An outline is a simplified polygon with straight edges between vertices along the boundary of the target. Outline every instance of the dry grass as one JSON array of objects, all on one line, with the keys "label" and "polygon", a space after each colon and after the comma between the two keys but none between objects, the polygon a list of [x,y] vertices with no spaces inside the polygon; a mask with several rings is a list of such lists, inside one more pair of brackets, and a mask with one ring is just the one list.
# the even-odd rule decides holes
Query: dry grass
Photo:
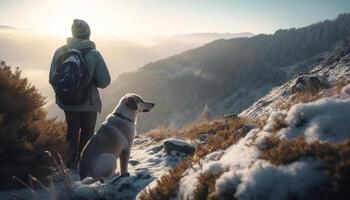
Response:
[{"label": "dry grass", "polygon": [[198,121],[198,122],[187,125],[179,130],[170,128],[161,127],[154,129],[153,129],[143,135],[151,137],[153,140],[158,141],[171,137],[184,139],[197,140],[200,135],[205,134],[211,135],[218,131],[217,130],[225,128],[224,126],[223,128],[224,121],[220,119],[221,120],[207,121]]},{"label": "dry grass", "polygon": [[153,141],[158,142],[167,138],[174,137],[174,135],[176,135],[177,130],[175,129],[163,127],[159,127],[154,129],[153,129],[143,134],[143,136],[150,137],[151,137]]},{"label": "dry grass", "polygon": [[[150,130],[150,131],[143,134],[143,135],[147,137],[151,137],[154,141],[160,141],[171,137],[176,138],[185,139],[189,139],[194,142],[198,139],[200,135],[205,134],[209,135],[210,136],[217,134],[219,131],[224,130],[228,130],[232,128],[234,123],[237,119],[226,120],[226,121],[222,119],[215,119],[217,120],[208,121],[204,120],[200,121],[187,125],[180,129],[169,128],[161,127],[154,129]],[[256,124],[258,123],[256,122],[251,120],[251,123]]]},{"label": "dry grass", "polygon": [[[198,164],[201,159],[206,155],[215,151],[228,148],[230,146],[235,143],[247,133],[242,131],[238,131],[241,126],[248,123],[248,120],[244,119],[233,119],[226,122],[222,120],[215,121],[214,123],[210,123],[206,125],[202,124],[192,125],[181,131],[193,137],[202,134],[203,132],[212,134],[212,136],[208,138],[206,143],[202,145],[198,145],[196,149],[194,154],[188,157],[171,170],[157,181],[157,186],[153,188],[143,191],[140,195],[141,200],[158,200],[168,199],[175,196],[177,191],[179,187],[179,182],[182,177],[184,172],[195,164]],[[200,194],[202,190],[205,192],[208,187],[208,192],[212,190],[213,183],[206,185],[205,181],[208,177],[205,175],[203,175],[202,180],[203,185],[198,186],[198,195],[201,196],[201,195],[205,196],[206,193]]]},{"label": "dry grass", "polygon": [[341,89],[345,86],[350,83],[350,81],[338,81],[340,82],[334,84],[332,87],[315,92],[311,91],[300,92],[295,94],[291,99],[289,102],[281,104],[279,107],[280,110],[289,110],[291,107],[292,106],[298,103],[306,103],[315,101],[321,98],[334,96],[335,95],[340,93]]},{"label": "dry grass", "polygon": [[216,200],[220,200],[220,197],[213,192],[215,192],[215,188],[216,180],[221,176],[223,172],[219,172],[213,173],[214,172],[210,172],[206,173],[203,173],[199,175],[198,180],[198,184],[193,194],[194,199],[205,199]]},{"label": "dry grass", "polygon": [[[291,98],[291,100],[278,106],[279,110],[288,110],[294,105],[300,103],[307,103],[315,101],[321,99],[321,98],[330,97],[340,93],[341,89],[345,86],[350,83],[349,81],[340,81],[332,86],[331,88],[325,89],[324,89],[320,92],[315,92],[309,91],[297,93]],[[287,127],[285,120],[286,115],[281,118],[276,118],[272,128],[272,132],[275,133],[279,130],[283,128]],[[262,128],[266,123],[267,118],[266,120],[262,122],[263,125],[259,126]]]},{"label": "dry grass", "polygon": [[[306,143],[304,139],[299,138],[287,141],[272,137],[267,140],[268,147],[270,147],[263,150],[260,158],[267,160],[276,165],[286,165],[304,158],[312,158],[319,161],[321,164],[321,168],[326,171],[329,178],[328,183],[323,186],[321,191],[316,192],[312,191],[306,194],[308,198],[314,199],[315,197],[323,199],[350,199],[350,192],[348,189],[350,185],[350,140],[342,141],[344,142],[338,144],[325,142],[315,142],[311,144]],[[320,192],[323,195],[319,195]]]}]

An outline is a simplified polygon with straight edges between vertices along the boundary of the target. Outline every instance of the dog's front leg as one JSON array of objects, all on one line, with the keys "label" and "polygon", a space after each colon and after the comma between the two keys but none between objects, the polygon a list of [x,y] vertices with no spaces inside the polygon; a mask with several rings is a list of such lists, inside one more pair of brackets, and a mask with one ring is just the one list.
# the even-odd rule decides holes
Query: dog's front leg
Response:
[{"label": "dog's front leg", "polygon": [[128,173],[128,164],[130,153],[130,151],[128,150],[124,151],[122,151],[120,158],[120,169],[121,175],[124,175]]}]

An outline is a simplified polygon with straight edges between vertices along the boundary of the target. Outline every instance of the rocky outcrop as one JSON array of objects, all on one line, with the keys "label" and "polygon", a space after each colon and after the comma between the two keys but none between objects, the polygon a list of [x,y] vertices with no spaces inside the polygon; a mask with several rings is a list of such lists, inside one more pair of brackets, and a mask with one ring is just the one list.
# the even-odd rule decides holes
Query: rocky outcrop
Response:
[{"label": "rocky outcrop", "polygon": [[326,77],[315,75],[302,75],[295,79],[295,80],[291,86],[291,92],[293,93],[309,91],[312,92],[317,92],[325,88],[329,88],[329,84]]},{"label": "rocky outcrop", "polygon": [[174,151],[186,154],[190,154],[194,153],[195,149],[195,146],[183,140],[177,139],[169,139],[165,141],[164,140],[163,145],[164,149],[167,154],[170,155],[172,151]]}]

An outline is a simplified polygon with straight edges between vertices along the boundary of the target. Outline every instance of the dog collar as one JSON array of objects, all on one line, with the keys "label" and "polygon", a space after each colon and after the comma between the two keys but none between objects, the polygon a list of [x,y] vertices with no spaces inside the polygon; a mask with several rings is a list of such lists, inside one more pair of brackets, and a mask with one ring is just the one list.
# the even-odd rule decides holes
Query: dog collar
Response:
[{"label": "dog collar", "polygon": [[132,123],[134,123],[134,121],[124,116],[120,113],[115,113],[114,115],[118,116],[119,117]]}]

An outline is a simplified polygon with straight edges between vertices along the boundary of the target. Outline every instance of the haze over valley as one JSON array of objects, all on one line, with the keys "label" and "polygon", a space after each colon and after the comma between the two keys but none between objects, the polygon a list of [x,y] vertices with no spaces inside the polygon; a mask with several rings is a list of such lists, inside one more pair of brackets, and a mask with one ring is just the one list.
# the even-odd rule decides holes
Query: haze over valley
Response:
[{"label": "haze over valley", "polygon": [[[198,33],[182,35],[165,36],[146,34],[130,34],[128,38],[114,35],[110,33],[97,33],[96,35],[92,35],[92,39],[103,56],[109,68],[112,78],[115,79],[120,73],[132,71],[150,62],[176,54],[180,53],[186,50],[200,46],[211,41],[224,38],[247,37],[253,36],[253,33]],[[0,51],[1,59],[15,67],[19,67],[23,75],[27,77],[42,94],[47,97],[47,103],[52,102],[54,96],[52,88],[48,83],[48,74],[51,60],[55,50],[66,43],[66,37],[59,35],[44,33],[32,30],[26,30],[18,29],[14,27],[5,25],[0,25],[0,42],[1,46]]]}]

